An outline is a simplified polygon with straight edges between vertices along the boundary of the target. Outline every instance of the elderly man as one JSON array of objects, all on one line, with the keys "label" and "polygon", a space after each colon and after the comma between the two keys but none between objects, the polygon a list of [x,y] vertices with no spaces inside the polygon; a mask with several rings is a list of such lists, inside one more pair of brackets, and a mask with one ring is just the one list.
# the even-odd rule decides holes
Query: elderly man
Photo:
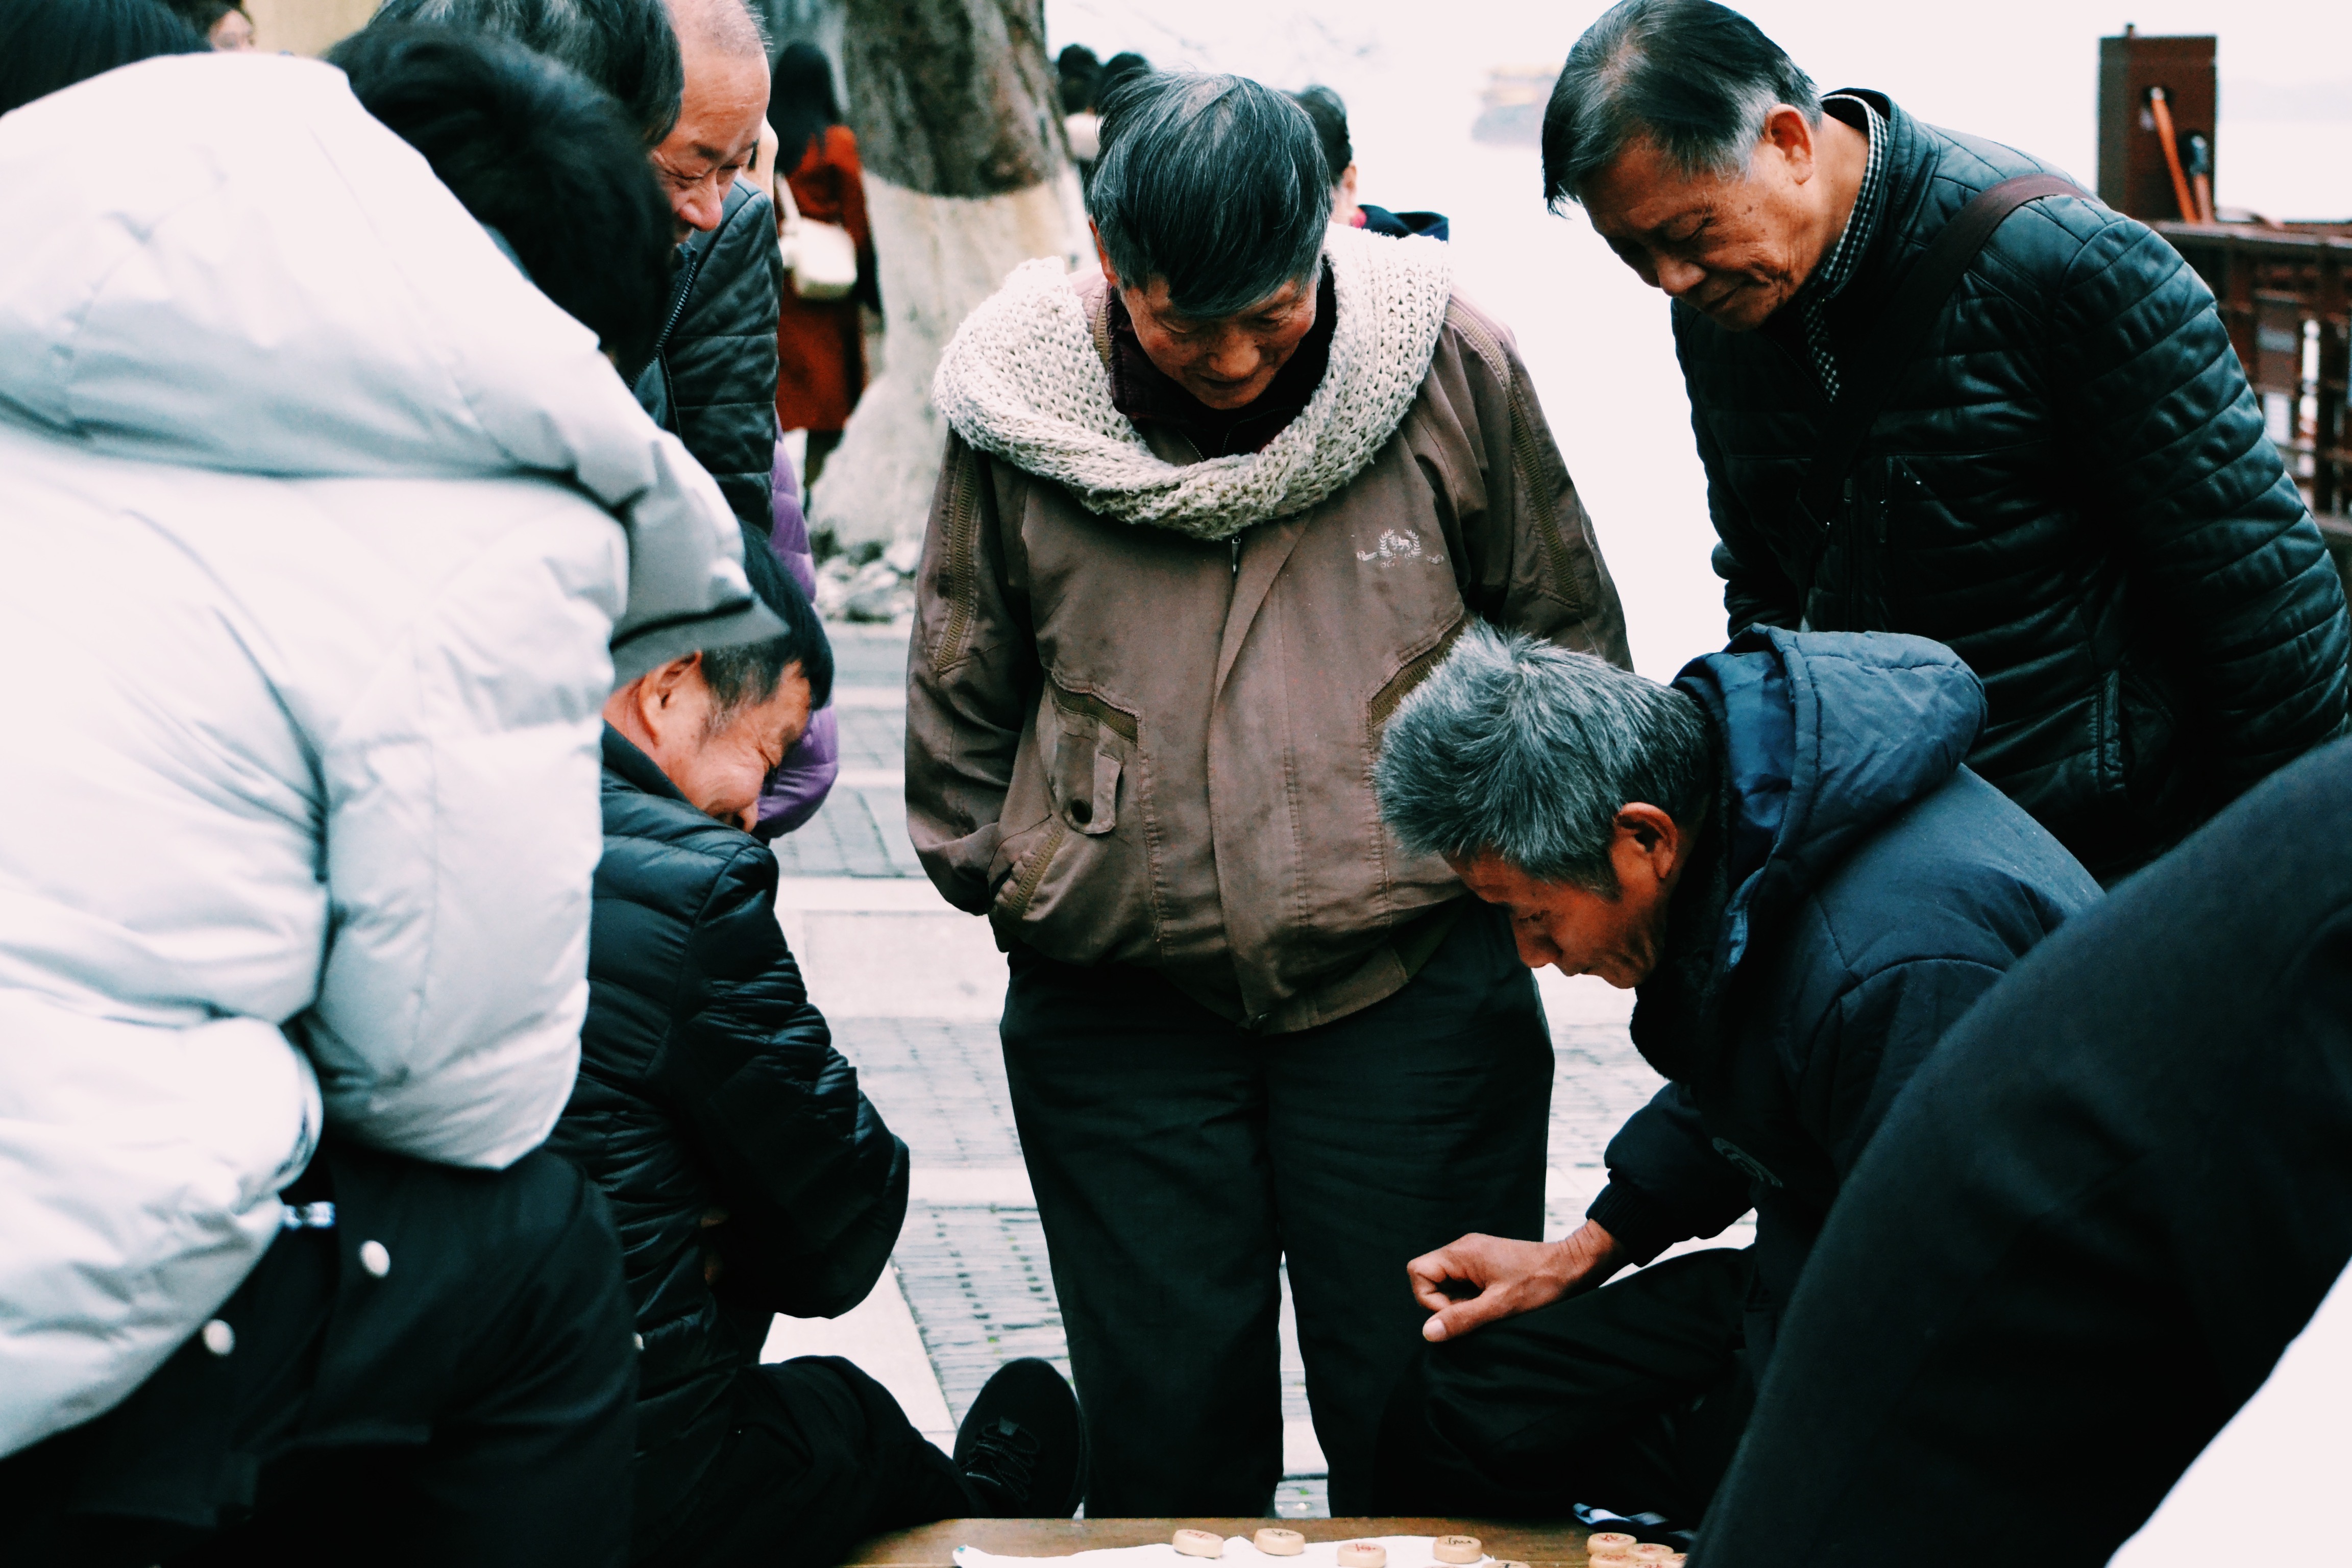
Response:
[{"label": "elderly man", "polygon": [[[1732,1455],[1814,1235],[1891,1103],[1955,1019],[2046,934],[2099,897],[2088,874],[2019,807],[1961,764],[1984,722],[1979,683],[1947,648],[1911,636],[1750,631],[1664,688],[1591,658],[1474,628],[1392,720],[1377,775],[1384,816],[1409,850],[1443,856],[1479,899],[1508,911],[1524,962],[1638,989],[1633,1043],[1669,1082],[1608,1145],[1609,1181],[1578,1230],[1556,1243],[1469,1235],[1410,1264],[1430,1346],[1397,1391],[1380,1436],[1380,1513],[1565,1514],[1575,1502],[1695,1521]],[[1612,1272],[1721,1229],[1753,1206],[1757,1246],[1681,1256],[1603,1287]]]},{"label": "elderly man", "polygon": [[[617,1247],[601,1196],[562,1160],[537,1151],[572,1092],[583,1007],[600,707],[613,685],[678,653],[775,635],[735,563],[740,536],[714,485],[642,412],[600,353],[642,344],[659,322],[609,278],[659,277],[667,226],[630,130],[593,87],[535,55],[448,37],[364,52],[351,80],[320,63],[258,54],[147,60],[53,94],[0,118],[0,184],[45,216],[0,258],[0,657],[25,671],[0,805],[0,1557],[14,1564],[308,1560],[327,1542],[355,1562],[578,1564],[622,1560],[635,1366]],[[144,150],[100,183],[77,169],[90,125],[112,125]],[[577,268],[564,227],[586,211],[611,220],[605,278]],[[418,141],[409,146],[354,99],[355,87]]]},{"label": "elderly man", "polygon": [[[2352,741],[2283,769],[2022,963],[1951,1032],[1856,1170],[1822,1237],[1746,1446],[1722,1486],[1697,1562],[1750,1568],[1957,1568],[1983,1560],[1986,1520],[2048,1563],[2105,1563],[2266,1376],[2352,1260]],[[2262,1495],[2247,1516],[2287,1538],[2326,1529],[2340,1496],[2296,1496],[2287,1487]]]},{"label": "elderly man", "polygon": [[908,710],[908,826],[929,875],[956,906],[990,918],[1012,963],[1002,1031],[1012,1094],[1094,1446],[1090,1514],[1259,1514],[1282,1467],[1276,1321],[1285,1259],[1336,1512],[1364,1512],[1372,1427],[1418,1321],[1397,1274],[1407,1258],[1466,1228],[1538,1234],[1552,1057],[1538,1005],[1498,915],[1468,901],[1441,861],[1402,852],[1380,826],[1370,784],[1380,728],[1401,697],[1477,616],[1624,660],[1617,598],[1507,331],[1454,294],[1444,245],[1327,227],[1331,179],[1309,119],[1283,94],[1235,77],[1139,76],[1108,99],[1089,201],[1104,275],[1069,280],[1054,262],[1031,263],[969,319],[943,359],[934,393],[952,428],[920,572]]},{"label": "elderly man", "polygon": [[2107,881],[2147,861],[2259,778],[2337,732],[2346,720],[2347,628],[2341,585],[2248,387],[2207,289],[2161,237],[2079,193],[2041,196],[2000,224],[1954,286],[1914,308],[1896,300],[1931,245],[1979,193],[2048,167],[2004,146],[1923,124],[1877,91],[1816,94],[1810,79],[1747,19],[1708,0],[1623,0],[1577,41],[1547,111],[1543,144],[1548,195],[1583,205],[1595,229],[1644,280],[1668,294],[1716,529],[1730,626],[1906,630],[1947,642],[1985,681],[1990,718],[1970,761]]},{"label": "elderly man", "polygon": [[756,551],[746,559],[753,582],[788,626],[781,638],[673,659],[614,692],[604,706],[604,855],[596,872],[581,1077],[550,1145],[593,1177],[614,1208],[641,1344],[632,1562],[828,1568],[867,1535],[944,1517],[1071,1514],[1084,1491],[1076,1404],[1057,1372],[1032,1358],[1001,1368],[972,1403],[952,1459],[919,1436],[890,1394],[848,1361],[823,1357],[759,1364],[772,1315],[837,1316],[864,1300],[887,1265],[907,1209],[908,1154],[860,1091],[855,1068],[835,1050],[776,921],[777,859],[751,832],[763,784],[830,692],[833,660],[821,625],[780,563]]},{"label": "elderly man", "polygon": [[782,278],[772,204],[750,183],[737,184],[764,132],[769,76],[764,37],[742,0],[385,0],[369,26],[427,24],[506,37],[570,66],[610,93],[641,131],[676,219],[679,258],[655,343],[623,365],[645,407],[715,477],[740,521],[755,540],[769,534],[774,444],[775,329]]}]

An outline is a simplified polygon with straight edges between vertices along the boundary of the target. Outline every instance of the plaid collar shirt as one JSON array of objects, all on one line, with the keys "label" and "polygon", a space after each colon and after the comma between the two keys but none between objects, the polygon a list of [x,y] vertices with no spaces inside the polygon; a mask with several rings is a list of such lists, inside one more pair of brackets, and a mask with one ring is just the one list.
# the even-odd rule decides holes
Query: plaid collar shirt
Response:
[{"label": "plaid collar shirt", "polygon": [[1840,238],[1801,290],[1799,300],[1809,358],[1827,396],[1834,404],[1841,390],[1839,370],[1831,343],[1826,319],[1829,304],[1843,290],[1874,236],[1884,205],[1888,135],[1887,121],[1867,100],[1842,93],[1823,101],[1857,105],[1864,112],[1869,149],[1864,174],[1853,208]]}]

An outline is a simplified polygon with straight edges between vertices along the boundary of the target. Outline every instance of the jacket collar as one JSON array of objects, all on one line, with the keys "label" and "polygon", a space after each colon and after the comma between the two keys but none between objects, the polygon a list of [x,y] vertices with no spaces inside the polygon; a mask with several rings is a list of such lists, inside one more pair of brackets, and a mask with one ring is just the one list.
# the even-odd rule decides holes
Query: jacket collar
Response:
[{"label": "jacket collar", "polygon": [[607,784],[615,781],[646,794],[690,805],[656,763],[608,721],[604,726],[602,739],[602,759]]}]

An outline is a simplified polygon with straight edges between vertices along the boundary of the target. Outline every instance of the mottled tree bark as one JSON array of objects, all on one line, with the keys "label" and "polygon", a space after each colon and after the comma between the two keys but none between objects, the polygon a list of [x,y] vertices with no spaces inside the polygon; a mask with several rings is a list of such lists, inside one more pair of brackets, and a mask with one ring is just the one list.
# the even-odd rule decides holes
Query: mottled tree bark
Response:
[{"label": "mottled tree bark", "polygon": [[1044,39],[1040,0],[846,0],[845,36],[847,97],[864,167],[886,322],[885,368],[863,397],[810,500],[811,527],[849,548],[921,537],[945,431],[929,405],[929,387],[941,349],[963,317],[1023,261],[1040,256],[1083,257],[1084,226]]}]

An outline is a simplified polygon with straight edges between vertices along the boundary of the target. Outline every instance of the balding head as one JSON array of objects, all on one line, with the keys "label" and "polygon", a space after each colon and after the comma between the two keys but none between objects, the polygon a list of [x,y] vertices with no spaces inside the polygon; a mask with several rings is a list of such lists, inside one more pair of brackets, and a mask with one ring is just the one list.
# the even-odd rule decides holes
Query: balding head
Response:
[{"label": "balding head", "polygon": [[768,66],[769,46],[761,24],[744,0],[666,0],[682,46],[689,51],[705,50],[732,59],[757,58],[763,71]]},{"label": "balding head", "polygon": [[730,187],[754,155],[764,130],[770,79],[765,42],[760,26],[741,0],[667,0],[684,63],[685,89],[679,119],[666,139],[653,150],[652,161],[681,227],[710,231],[719,226]]}]

